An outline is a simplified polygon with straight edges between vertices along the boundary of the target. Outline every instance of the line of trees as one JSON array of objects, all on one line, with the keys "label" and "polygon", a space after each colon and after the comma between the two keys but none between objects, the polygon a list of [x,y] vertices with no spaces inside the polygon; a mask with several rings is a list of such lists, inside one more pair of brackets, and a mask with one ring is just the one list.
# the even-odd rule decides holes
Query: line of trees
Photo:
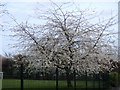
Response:
[{"label": "line of trees", "polygon": [[[101,80],[100,81],[104,82],[105,85],[118,86],[119,84],[119,79],[118,75],[120,75],[120,71],[117,70],[120,70],[120,62],[112,61],[110,61],[112,66],[114,69],[113,68],[112,72],[108,73],[110,72],[104,72],[94,73],[94,72],[88,75],[88,73],[85,73],[87,72],[81,74],[77,73],[76,74],[76,79],[78,80],[82,80],[93,81],[93,82],[97,80],[97,81]],[[4,79],[8,78],[11,79],[16,79],[14,78],[20,79],[20,72],[21,74],[20,70],[21,68],[18,60],[16,64],[15,58],[19,55],[14,55],[14,57],[9,56],[5,57],[2,57],[2,55],[0,61],[2,58],[3,63],[2,64],[4,76]],[[22,62],[24,63],[23,67],[24,73],[23,71],[24,75],[23,74],[24,78],[23,76],[24,79],[45,80],[56,80],[56,69],[55,71],[53,66],[53,68],[51,67],[49,68],[49,72],[41,69],[37,70],[33,70],[31,73],[29,72],[30,68],[28,70],[28,65],[29,63],[25,61]],[[59,69],[58,72],[59,74],[58,79],[61,80],[66,80],[66,77],[65,72]],[[70,74],[71,80],[74,80],[74,75],[75,73],[73,72]],[[27,59],[25,55],[24,61],[25,60]]]}]

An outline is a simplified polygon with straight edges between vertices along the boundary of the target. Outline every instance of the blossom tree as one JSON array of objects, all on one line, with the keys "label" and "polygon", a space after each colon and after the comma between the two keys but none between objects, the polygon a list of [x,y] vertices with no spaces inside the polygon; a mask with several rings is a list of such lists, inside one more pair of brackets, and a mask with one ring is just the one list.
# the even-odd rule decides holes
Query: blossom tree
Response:
[{"label": "blossom tree", "polygon": [[115,52],[115,48],[113,47],[114,39],[110,40],[110,38],[115,35],[109,31],[110,27],[111,27],[116,24],[114,16],[103,20],[97,19],[97,15],[92,14],[85,11],[74,9],[76,10],[63,9],[64,5],[59,6],[59,5],[52,3],[56,6],[52,8],[54,9],[49,10],[44,13],[40,14],[38,19],[45,23],[40,23],[31,25],[31,24],[27,22],[18,24],[16,21],[17,25],[11,30],[15,32],[14,36],[15,36],[19,39],[18,46],[23,49],[23,52],[31,56],[29,59],[32,63],[28,65],[31,67],[35,66],[33,67],[44,69],[48,68],[49,69],[51,67],[56,68],[56,67],[64,71],[66,74],[67,83],[68,87],[72,86],[70,78],[70,74],[72,73],[74,69],[79,73],[80,72],[82,73],[86,71],[89,73],[102,71],[107,70],[107,71],[111,70],[111,66],[110,61],[112,58],[114,61],[116,53]]}]

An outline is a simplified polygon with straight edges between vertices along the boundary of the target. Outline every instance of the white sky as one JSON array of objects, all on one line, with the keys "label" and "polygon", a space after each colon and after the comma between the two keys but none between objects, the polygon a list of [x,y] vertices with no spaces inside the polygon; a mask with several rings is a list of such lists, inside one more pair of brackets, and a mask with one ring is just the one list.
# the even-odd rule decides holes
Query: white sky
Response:
[{"label": "white sky", "polygon": [[[59,0],[59,2],[64,2],[62,1],[66,2],[70,1],[79,2],[118,2],[120,0]],[[51,1],[58,2],[58,0],[0,0],[0,2],[46,2]]]},{"label": "white sky", "polygon": [[[35,23],[38,22],[36,19],[30,17],[33,16],[35,11],[34,10],[37,6],[36,2],[38,2],[44,5],[39,8],[42,8],[44,11],[44,9],[49,6],[44,3],[47,3],[49,1],[58,2],[58,0],[0,0],[0,2],[2,2],[6,3],[6,8],[9,12],[10,13],[16,18],[18,22],[21,22],[25,20],[27,21],[28,20]],[[117,3],[120,0],[59,0],[59,2],[63,1],[68,2],[68,1],[73,2],[73,1],[78,3],[79,2],[81,3],[80,6],[81,9],[84,9],[89,7],[89,8],[94,10],[98,12],[99,12],[103,11],[102,16],[105,17],[106,17],[111,14],[111,12],[115,13],[116,15],[118,10]],[[13,43],[12,39],[10,37],[2,36],[0,38],[0,54],[4,54],[4,52],[12,52],[15,50],[9,47],[11,46],[7,45]],[[6,15],[1,18],[0,16],[1,21],[0,19],[0,23],[4,24],[7,27],[5,28],[6,30],[9,22],[12,26],[14,22],[7,16]],[[5,34],[9,35],[10,32],[2,33],[2,31],[0,31],[0,36],[1,34]]]}]

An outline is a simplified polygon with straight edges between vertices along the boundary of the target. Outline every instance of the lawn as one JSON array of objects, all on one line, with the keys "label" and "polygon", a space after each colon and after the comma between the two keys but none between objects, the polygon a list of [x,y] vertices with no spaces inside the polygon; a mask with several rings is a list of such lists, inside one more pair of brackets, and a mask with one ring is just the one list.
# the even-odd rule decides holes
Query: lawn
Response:
[{"label": "lawn", "polygon": [[[54,80],[24,80],[24,86],[25,90],[37,90],[37,89],[41,90],[42,87],[42,89],[45,88],[49,90],[52,89],[50,90],[55,90],[56,86],[56,81]],[[3,82],[2,86],[3,84],[3,90],[13,90],[13,88],[17,90],[20,90],[20,80],[14,79],[4,79]],[[76,87],[79,88],[86,89],[86,85],[85,81],[76,81]],[[59,83],[59,88],[62,88],[62,90],[65,88],[67,88],[67,84],[66,81],[62,80],[60,80]],[[93,82],[94,81],[88,81],[88,85],[87,88],[91,88],[91,90],[94,90],[92,89],[94,85]],[[99,88],[98,80],[97,82],[96,80],[95,85],[96,90],[97,90],[98,86]],[[102,81],[101,83],[101,88],[102,86]],[[72,83],[73,85],[73,80]]]}]

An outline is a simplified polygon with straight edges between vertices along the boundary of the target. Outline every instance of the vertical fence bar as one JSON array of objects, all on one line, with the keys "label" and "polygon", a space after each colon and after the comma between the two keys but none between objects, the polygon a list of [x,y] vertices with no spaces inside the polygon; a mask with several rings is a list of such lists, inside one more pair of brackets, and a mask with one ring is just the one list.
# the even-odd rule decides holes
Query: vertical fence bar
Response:
[{"label": "vertical fence bar", "polygon": [[20,72],[21,82],[21,90],[24,90],[24,86],[23,77],[23,63],[21,63],[21,64],[20,70],[21,68]]},{"label": "vertical fence bar", "polygon": [[100,81],[100,70],[98,74],[98,80],[99,78],[98,82],[98,86],[99,90],[100,90],[100,84],[101,86]]},{"label": "vertical fence bar", "polygon": [[95,88],[95,73],[93,71],[93,88]]},{"label": "vertical fence bar", "polygon": [[106,83],[107,85],[105,78],[107,78],[106,72],[103,72],[102,75],[102,88],[105,88],[104,83]]},{"label": "vertical fence bar", "polygon": [[120,85],[120,71],[118,66],[118,85]]},{"label": "vertical fence bar", "polygon": [[[110,78],[108,70],[107,72],[107,85],[109,88],[110,84]],[[106,87],[105,86],[105,88],[106,88]]]},{"label": "vertical fence bar", "polygon": [[56,90],[58,90],[58,67],[56,67]]},{"label": "vertical fence bar", "polygon": [[76,72],[74,68],[74,90],[76,90]]},{"label": "vertical fence bar", "polygon": [[[117,62],[117,65],[118,67],[117,67],[117,75],[119,75],[117,76],[117,84],[118,84],[118,87],[120,85],[120,61]],[[118,55],[118,60],[120,60],[120,53],[119,53],[119,55]],[[118,4],[120,8],[120,1],[119,1],[119,4]],[[120,23],[120,18],[119,18],[119,23]],[[120,50],[118,50],[120,52]],[[119,12],[120,13],[120,12]],[[120,15],[120,14],[119,15]],[[120,17],[120,16],[119,16]]]},{"label": "vertical fence bar", "polygon": [[107,76],[106,72],[102,72],[102,88],[105,88],[105,82],[107,87],[106,79],[105,81],[106,78],[107,80]]},{"label": "vertical fence bar", "polygon": [[87,90],[88,86],[88,85],[87,81],[88,83],[87,75],[87,71],[85,71],[85,75],[86,81],[86,90]]},{"label": "vertical fence bar", "polygon": [[[106,77],[105,79],[104,88],[108,88],[110,86],[110,82],[109,73],[107,70],[106,75],[107,79]],[[108,85],[105,86],[106,83]]]}]

